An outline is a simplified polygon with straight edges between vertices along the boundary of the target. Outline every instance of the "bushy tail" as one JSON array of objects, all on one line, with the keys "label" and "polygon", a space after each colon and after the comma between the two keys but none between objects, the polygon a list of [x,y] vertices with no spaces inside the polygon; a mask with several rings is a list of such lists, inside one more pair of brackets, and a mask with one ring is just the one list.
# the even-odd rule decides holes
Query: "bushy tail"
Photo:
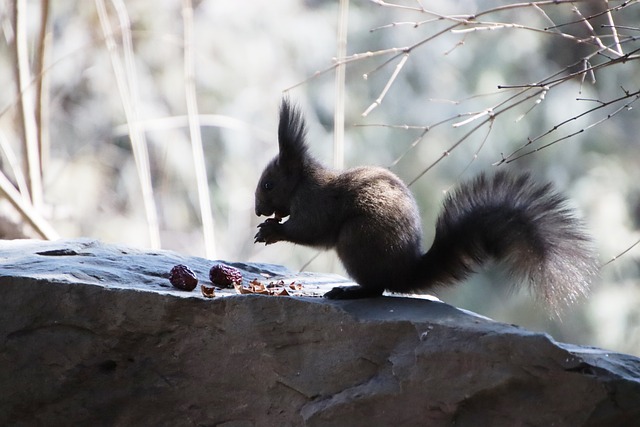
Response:
[{"label": "bushy tail", "polygon": [[527,175],[512,175],[502,171],[491,177],[481,175],[469,182],[465,183],[447,197],[437,223],[435,238],[431,248],[422,256],[418,281],[425,287],[447,284],[461,280],[491,259],[504,263],[512,279],[529,285],[533,294],[547,302],[556,313],[563,307],[586,293],[590,280],[597,272],[597,264],[591,241],[582,224],[567,206],[565,198],[554,191],[550,184],[538,184]]}]

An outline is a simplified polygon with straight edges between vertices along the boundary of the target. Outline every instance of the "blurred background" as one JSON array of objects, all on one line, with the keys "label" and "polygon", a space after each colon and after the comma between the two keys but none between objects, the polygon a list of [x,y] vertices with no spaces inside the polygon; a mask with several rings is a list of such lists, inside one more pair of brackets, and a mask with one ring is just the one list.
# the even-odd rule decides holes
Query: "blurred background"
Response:
[{"label": "blurred background", "polygon": [[144,1],[98,0],[91,2],[4,0],[1,4],[0,76],[4,89],[0,93],[0,238],[70,238],[82,236],[144,248],[161,248],[217,260],[281,263],[292,270],[344,273],[335,255],[283,243],[266,247],[252,244],[258,220],[253,211],[253,192],[262,169],[277,151],[276,135],[279,100],[285,92],[306,111],[311,152],[326,164],[344,168],[366,164],[388,167],[410,184],[422,211],[425,242],[428,246],[445,191],[480,172],[505,168],[530,171],[537,178],[550,181],[569,196],[595,237],[602,269],[589,298],[566,310],[561,321],[552,318],[524,292],[505,291],[501,274],[492,268],[463,284],[437,293],[443,301],[507,322],[550,333],[555,339],[640,355],[640,244],[640,169],[638,98],[640,94],[640,6],[637,1],[545,1],[522,4],[498,1],[425,2],[400,0],[396,3],[373,1],[274,0],[269,2],[225,0]]}]

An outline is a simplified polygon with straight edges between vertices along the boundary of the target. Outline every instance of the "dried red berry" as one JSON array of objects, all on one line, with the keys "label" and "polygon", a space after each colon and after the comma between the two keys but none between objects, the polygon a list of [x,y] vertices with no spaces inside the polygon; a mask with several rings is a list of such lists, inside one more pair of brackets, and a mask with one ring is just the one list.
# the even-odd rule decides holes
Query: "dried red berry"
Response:
[{"label": "dried red berry", "polygon": [[223,288],[234,288],[234,283],[241,284],[242,280],[241,272],[237,269],[223,264],[216,264],[211,268],[209,273],[209,277],[212,283]]},{"label": "dried red berry", "polygon": [[175,266],[171,269],[169,279],[172,285],[180,290],[191,291],[195,288],[198,282],[197,278],[194,272],[188,267],[184,265],[180,264]]}]

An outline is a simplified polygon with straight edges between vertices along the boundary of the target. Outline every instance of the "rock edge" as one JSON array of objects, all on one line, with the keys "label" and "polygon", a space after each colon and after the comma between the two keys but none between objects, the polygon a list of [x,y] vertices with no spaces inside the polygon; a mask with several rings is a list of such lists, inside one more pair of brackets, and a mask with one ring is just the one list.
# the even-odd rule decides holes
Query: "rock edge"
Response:
[{"label": "rock edge", "polygon": [[[391,297],[353,301],[330,301],[315,297],[275,297],[225,294],[208,301],[197,292],[187,293],[171,289],[166,278],[171,267],[179,262],[190,266],[202,281],[213,262],[165,251],[143,251],[86,240],[51,241],[0,241],[0,381],[3,387],[0,409],[0,425],[100,425],[335,426],[410,425],[509,426],[640,426],[640,358],[599,349],[560,344],[548,336],[467,313],[442,303],[420,299]],[[278,265],[236,264],[248,280],[264,275],[303,282],[307,290],[319,293],[345,279],[320,275],[295,275]]]}]

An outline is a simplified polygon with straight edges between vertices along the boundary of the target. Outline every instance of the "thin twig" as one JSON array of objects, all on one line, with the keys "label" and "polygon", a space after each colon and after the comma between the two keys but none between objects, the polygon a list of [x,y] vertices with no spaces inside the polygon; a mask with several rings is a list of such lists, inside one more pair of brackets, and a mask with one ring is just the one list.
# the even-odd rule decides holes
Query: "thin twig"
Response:
[{"label": "thin twig", "polygon": [[205,252],[207,258],[215,259],[215,236],[214,221],[212,212],[208,180],[201,134],[201,128],[198,111],[195,78],[195,73],[193,25],[193,11],[191,0],[183,0],[182,9],[184,32],[184,78],[187,112],[191,141],[192,153],[195,169],[196,182],[204,238]]},{"label": "thin twig", "polygon": [[[618,11],[623,9],[630,5],[638,2],[638,0],[627,0],[621,4],[592,15],[591,15],[586,19],[590,20],[614,11]],[[562,27],[576,24],[582,22],[582,19],[579,20],[567,22],[550,27],[546,27],[545,30],[558,29]],[[575,3],[575,0],[570,0],[570,3]]]},{"label": "thin twig", "polygon": [[408,148],[389,165],[388,168],[392,168],[396,166],[408,153],[416,147],[416,145],[422,141],[430,129],[429,127],[425,127],[422,133],[412,142]]},{"label": "thin twig", "polygon": [[299,272],[304,272],[307,267],[321,255],[322,255],[323,251],[316,251],[318,252],[314,255],[306,262],[300,267]]},{"label": "thin twig", "polygon": [[[610,113],[603,118],[577,131],[556,139],[546,144],[517,156],[512,158],[508,158],[503,159],[500,163],[510,163],[524,157],[539,151],[557,143],[561,141],[566,140],[586,131],[602,123],[616,115],[622,111],[630,109],[632,104],[636,102],[640,97],[640,95],[636,95],[633,100],[620,107],[612,113]],[[529,145],[530,141],[526,144]]]},{"label": "thin twig", "polygon": [[600,69],[619,63],[623,63],[634,60],[639,60],[640,58],[636,53],[640,52],[640,48],[638,48],[620,57],[611,59],[608,61],[582,69],[559,78],[550,80],[544,80],[540,82],[531,84],[511,85],[499,85],[498,88],[503,89],[525,88],[542,87],[547,86],[551,87],[563,82],[570,80],[575,77],[587,72],[594,72]]},{"label": "thin twig", "polygon": [[30,73],[29,55],[27,45],[26,11],[27,5],[25,0],[15,0],[14,5],[15,50],[17,75],[16,84],[19,95],[19,108],[22,124],[24,139],[26,177],[29,190],[30,202],[36,210],[42,207],[42,184],[38,148],[38,135],[33,97],[33,91],[29,89],[31,80]]},{"label": "thin twig", "polygon": [[[342,169],[344,165],[344,150],[345,120],[346,64],[339,64],[336,68],[336,72],[334,85],[335,89],[334,128],[333,164],[336,169]],[[349,0],[340,0],[339,5],[337,44],[337,57],[341,58],[346,56],[347,48],[347,40]]]},{"label": "thin twig", "polygon": [[[581,22],[585,25],[587,29],[592,35],[592,39],[596,41],[596,42],[600,48],[605,48],[605,46],[601,40],[596,33],[595,30],[589,21],[583,15],[577,6],[573,5],[572,10],[581,18]],[[622,55],[622,52],[614,51],[617,55]]]},{"label": "thin twig", "polygon": [[[271,133],[257,128],[248,123],[232,117],[222,115],[210,114],[200,114],[198,118],[201,127],[212,127],[228,129],[250,133],[253,137],[262,142],[272,142],[275,136]],[[185,115],[169,116],[152,119],[140,120],[137,124],[142,132],[162,131],[189,126],[189,117]],[[128,133],[128,127],[126,124],[113,127],[113,136],[118,137],[126,136]]]},{"label": "thin twig", "polygon": [[[472,116],[478,113],[460,113],[432,124],[425,126],[396,125],[378,124],[359,124],[355,126],[361,127],[376,126],[408,130],[412,129],[421,130],[421,134],[415,139],[412,142],[407,149],[396,158],[387,168],[393,168],[410,152],[422,141],[428,132],[434,128],[465,116]],[[493,93],[483,94],[473,96],[459,101],[444,101],[458,105],[468,100],[480,97],[488,96],[497,94],[498,92]],[[499,108],[504,104],[500,103],[492,108]],[[516,96],[518,96],[524,92],[520,91]],[[508,99],[511,100],[515,98],[513,97]]]},{"label": "thin twig", "polygon": [[636,246],[640,243],[640,239],[637,241],[629,247],[617,255],[612,257],[610,260],[603,264],[602,264],[600,268],[604,267],[610,264],[618,259],[630,251]]},{"label": "thin twig", "polygon": [[[334,64],[326,69],[316,72],[312,76],[293,86],[287,90],[302,84],[327,72],[340,65],[380,55],[392,54],[392,56],[374,71],[376,71],[392,62],[401,55],[407,55],[417,48],[447,32],[454,31],[476,31],[480,16],[512,9],[531,7],[533,3],[518,3],[505,5],[485,10],[474,15],[458,16],[449,16],[436,13],[425,9],[420,4],[419,8],[391,3],[381,0],[369,0],[381,6],[413,11],[428,14],[444,20],[453,21],[452,25],[438,32],[407,47],[387,49],[359,54],[351,55],[350,57],[334,59]],[[488,25],[499,26],[503,28],[521,28],[543,33],[557,35],[570,39],[577,43],[591,42],[591,38],[585,40],[579,39],[572,35],[556,31],[550,32],[546,29],[540,29],[514,24],[488,23]],[[546,5],[556,5],[564,3],[574,4],[574,0],[550,0],[535,2],[536,8]],[[380,97],[370,105],[363,115],[366,116],[370,111],[378,106],[381,100]],[[456,30],[458,26],[474,25],[474,28],[463,30]],[[392,74],[392,76],[383,90],[384,94],[395,78]],[[620,5],[611,10],[619,10],[624,6]],[[625,61],[632,58],[624,56]]]},{"label": "thin twig", "polygon": [[519,122],[521,120],[526,116],[537,106],[541,104],[544,100],[549,89],[544,87],[541,89],[543,89],[538,98],[532,106],[515,120],[515,122]]},{"label": "thin twig", "polygon": [[41,177],[43,174],[45,161],[48,150],[46,142],[48,139],[47,133],[48,127],[45,123],[47,122],[48,95],[47,86],[45,82],[47,79],[44,72],[48,43],[48,21],[50,10],[50,4],[49,0],[41,0],[40,5],[40,31],[37,40],[37,45],[34,63],[34,68],[37,78],[35,100],[35,118],[38,131],[38,151],[41,171]]},{"label": "thin twig", "polygon": [[59,238],[58,234],[53,228],[27,200],[16,190],[4,173],[0,170],[0,195],[4,196],[18,211],[23,219],[43,238],[49,240],[54,240]]},{"label": "thin twig", "polygon": [[[550,129],[534,138],[528,138],[527,142],[523,145],[505,157],[496,164],[499,164],[511,161],[521,157],[521,156],[516,157],[516,155],[527,147],[569,123],[603,108],[629,98],[631,97],[635,97],[634,102],[640,97],[640,90],[633,93],[626,93],[622,96],[607,102],[598,101],[599,105],[561,122],[555,125]],[[621,109],[627,108],[630,105],[626,104]]]},{"label": "thin twig", "polygon": [[[459,182],[461,178],[471,166],[473,162],[477,160],[480,152],[485,145],[492,131],[494,122],[496,120],[490,120],[488,129],[481,143],[478,148],[474,153],[471,159],[468,163],[460,173],[455,181]],[[452,187],[449,187],[445,192],[450,191]]]},{"label": "thin twig", "polygon": [[[610,26],[617,50],[617,51],[621,56],[623,53],[622,48],[620,44],[620,40],[618,35],[617,28],[616,28],[610,8],[608,8],[606,12],[606,16]],[[604,0],[607,5],[609,4],[609,0]]]},{"label": "thin twig", "polygon": [[3,152],[8,165],[13,174],[14,179],[21,196],[27,203],[30,203],[28,187],[19,161],[8,140],[4,132],[0,130],[0,152]]},{"label": "thin twig", "polygon": [[38,73],[39,77],[33,77],[38,79],[39,85],[39,92],[36,97],[38,115],[39,144],[40,166],[42,174],[43,180],[45,180],[50,161],[51,144],[50,135],[51,117],[50,113],[51,105],[50,99],[51,95],[51,81],[50,74],[45,71],[48,66],[49,57],[51,53],[51,45],[53,41],[53,36],[51,32],[48,32],[44,41],[43,58],[44,62],[42,71]]},{"label": "thin twig", "polygon": [[324,69],[316,71],[313,75],[283,90],[283,92],[287,92],[312,80],[335,69],[338,66],[342,64],[347,64],[369,58],[386,55],[393,53],[404,52],[410,47],[396,47],[394,48],[389,48],[371,52],[358,53],[342,58],[333,58],[333,64]]},{"label": "thin twig", "polygon": [[440,157],[433,162],[423,170],[412,180],[408,184],[409,187],[413,185],[420,178],[444,159],[450,155],[452,151],[456,148],[470,136],[483,126],[490,120],[493,120],[493,117],[492,117],[484,120],[484,121],[477,125],[454,143],[449,149],[445,150]]},{"label": "thin twig", "polygon": [[[540,87],[551,87],[562,83],[580,75],[593,74],[595,70],[616,64],[616,63],[640,59],[640,56],[632,55],[640,50],[639,48],[622,57],[613,59],[611,58],[607,61],[592,67],[589,61],[593,57],[602,53],[606,49],[602,48],[586,56],[575,62],[535,83],[512,85],[498,85],[498,89],[516,89]],[[566,74],[562,77],[558,78],[558,76],[564,74],[566,71],[582,64],[581,70],[574,73]],[[621,43],[624,43],[637,40],[635,37],[631,37]],[[610,46],[605,47],[610,49]]]},{"label": "thin twig", "polygon": [[362,116],[365,117],[374,109],[379,106],[388,91],[407,61],[410,53],[406,52],[396,67],[390,78],[377,99],[362,113]]},{"label": "thin twig", "polygon": [[[334,123],[333,167],[339,170],[344,167],[345,103],[345,78],[346,64],[342,63],[336,66],[336,72],[334,84],[335,90]],[[340,0],[339,5],[337,45],[337,57],[342,58],[346,57],[347,45],[348,13],[349,7],[349,0]],[[300,268],[300,272],[304,271],[314,260],[320,256],[321,252],[318,252]]]},{"label": "thin twig", "polygon": [[640,27],[636,27],[620,25],[608,25],[604,24],[600,26],[603,28],[614,28],[618,30],[621,29],[633,31],[640,31]]},{"label": "thin twig", "polygon": [[554,22],[549,16],[536,2],[532,3],[532,7],[540,13],[547,22],[551,24],[551,26],[554,26],[555,24]]},{"label": "thin twig", "polygon": [[419,8],[389,3],[382,0],[370,0],[371,2],[376,4],[380,6],[389,7],[394,7],[400,9],[411,11],[423,12],[425,10],[421,8]]},{"label": "thin twig", "polygon": [[488,108],[478,113],[473,114],[468,118],[460,122],[455,123],[451,126],[454,128],[457,128],[465,125],[471,122],[488,115],[489,116],[493,116],[493,112],[491,108]]},{"label": "thin twig", "polygon": [[150,246],[155,249],[160,248],[160,237],[157,213],[152,186],[148,152],[145,135],[138,126],[138,100],[135,67],[133,57],[133,50],[131,41],[130,26],[126,9],[122,0],[112,0],[122,29],[122,38],[125,61],[124,66],[117,50],[117,46],[107,12],[104,0],[95,0],[98,15],[102,28],[120,96],[129,128],[129,134],[140,183],[150,240]]},{"label": "thin twig", "polygon": [[586,38],[579,38],[570,34],[559,32],[550,32],[545,29],[541,29],[520,24],[510,23],[475,21],[472,27],[458,30],[452,30],[451,32],[455,34],[465,34],[474,32],[489,31],[493,31],[507,29],[517,29],[530,31],[555,36],[561,37],[574,42],[577,44],[583,44],[588,43],[597,45],[599,47],[616,55],[616,57],[621,56],[618,52],[603,44],[599,37],[594,34],[590,37]]},{"label": "thin twig", "polygon": [[464,142],[468,138],[484,125],[488,123],[492,123],[499,115],[503,114],[521,104],[532,98],[539,96],[539,91],[528,95],[519,100],[509,103],[509,101],[513,100],[517,97],[526,93],[530,89],[528,88],[510,98],[495,105],[491,110],[493,114],[487,116],[484,120],[469,131],[459,139],[448,149],[444,151],[442,155],[423,170],[407,185],[411,186],[413,184],[425,174],[439,163],[445,158],[449,156],[451,152]]},{"label": "thin twig", "polygon": [[442,18],[433,18],[426,20],[421,21],[399,22],[395,22],[370,29],[369,32],[374,32],[382,30],[387,29],[403,26],[410,26],[414,28],[417,28],[423,25],[435,22],[442,20]]}]

